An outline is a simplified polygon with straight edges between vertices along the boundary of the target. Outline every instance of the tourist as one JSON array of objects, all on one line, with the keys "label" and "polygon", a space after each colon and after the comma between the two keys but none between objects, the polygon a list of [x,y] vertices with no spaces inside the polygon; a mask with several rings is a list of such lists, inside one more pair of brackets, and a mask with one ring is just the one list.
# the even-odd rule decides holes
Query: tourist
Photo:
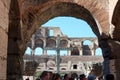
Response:
[{"label": "tourist", "polygon": [[49,71],[48,72],[49,76],[49,80],[52,80],[53,72]]},{"label": "tourist", "polygon": [[56,73],[54,73],[51,80],[62,80],[60,74]]},{"label": "tourist", "polygon": [[69,74],[65,74],[64,77],[64,79],[62,80],[70,80],[70,75]]},{"label": "tourist", "polygon": [[94,75],[90,75],[86,78],[89,80],[95,80],[95,76]]},{"label": "tourist", "polygon": [[72,73],[71,75],[71,79],[69,80],[77,80],[78,78],[78,74],[76,73]]},{"label": "tourist", "polygon": [[49,71],[43,71],[39,78],[36,80],[49,80],[50,76],[48,72]]},{"label": "tourist", "polygon": [[86,74],[81,74],[79,77],[80,80],[87,80],[87,79],[85,75]]}]

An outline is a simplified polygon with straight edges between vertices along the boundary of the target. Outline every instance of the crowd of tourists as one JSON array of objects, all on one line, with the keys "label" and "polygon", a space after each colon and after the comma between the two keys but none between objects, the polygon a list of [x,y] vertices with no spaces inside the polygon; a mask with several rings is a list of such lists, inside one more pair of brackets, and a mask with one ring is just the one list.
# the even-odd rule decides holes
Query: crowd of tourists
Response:
[{"label": "crowd of tourists", "polygon": [[90,75],[86,76],[87,75],[83,74],[78,75],[77,73],[73,73],[69,74],[71,73],[65,74],[62,76],[60,74],[51,72],[49,71],[43,71],[41,74],[36,80],[110,80],[114,80],[114,76],[111,74],[106,75],[106,77],[107,78],[103,79],[103,77],[96,78],[94,75]]}]

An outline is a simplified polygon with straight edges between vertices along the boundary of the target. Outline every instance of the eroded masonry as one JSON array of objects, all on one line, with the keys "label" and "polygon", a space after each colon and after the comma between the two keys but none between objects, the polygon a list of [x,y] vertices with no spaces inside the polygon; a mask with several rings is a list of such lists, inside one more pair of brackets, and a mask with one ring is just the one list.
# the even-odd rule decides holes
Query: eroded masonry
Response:
[{"label": "eroded masonry", "polygon": [[7,79],[21,80],[22,79],[23,69],[23,56],[25,52],[26,48],[26,46],[32,35],[38,28],[40,26],[49,20],[56,17],[61,16],[68,16],[73,17],[84,20],[85,21],[89,24],[93,32],[94,32],[98,39],[98,44],[102,51],[103,56],[104,60],[104,75],[110,73],[114,74],[115,78],[115,80],[119,80],[120,78],[120,53],[119,55],[120,51],[119,52],[120,46],[120,10],[119,12],[120,6],[120,1],[118,0],[0,0],[0,39],[1,37],[0,44],[0,71],[0,79],[6,80]]},{"label": "eroded masonry", "polygon": [[[93,37],[85,38],[79,38],[77,37],[71,38],[66,35],[64,35],[61,31],[59,27],[40,27],[35,33],[32,37],[30,41],[29,41],[27,45],[29,46],[32,51],[31,52],[31,57],[30,55],[26,55],[24,56],[24,60],[29,62],[30,61],[35,61],[39,64],[36,70],[41,72],[45,70],[51,71],[53,72],[57,72],[57,54],[58,54],[57,51],[58,49],[62,51],[62,50],[66,50],[66,54],[60,56],[60,62],[58,64],[60,64],[60,73],[70,73],[75,72],[79,74],[84,74],[88,75],[88,74],[92,73],[93,64],[101,64],[101,67],[103,62],[103,57],[99,55],[97,55],[96,50],[99,48],[98,43],[98,39]],[[32,71],[28,69],[28,67],[27,65],[24,75],[33,75],[33,74],[29,72]],[[56,51],[56,52],[52,54],[56,54],[56,55],[52,56],[50,56],[47,50],[52,50]],[[41,48],[42,50],[41,54],[35,54],[35,50],[38,48]],[[59,48],[56,48],[58,43],[58,35],[60,35],[60,40]],[[84,44],[85,40],[86,41],[88,40],[92,42],[88,45],[89,44]],[[96,75],[101,75],[100,71],[99,74],[93,74]],[[52,30],[53,34],[50,34]],[[61,54],[60,51],[59,54]],[[33,65],[32,67],[34,67]],[[32,66],[32,63],[31,64]]]}]

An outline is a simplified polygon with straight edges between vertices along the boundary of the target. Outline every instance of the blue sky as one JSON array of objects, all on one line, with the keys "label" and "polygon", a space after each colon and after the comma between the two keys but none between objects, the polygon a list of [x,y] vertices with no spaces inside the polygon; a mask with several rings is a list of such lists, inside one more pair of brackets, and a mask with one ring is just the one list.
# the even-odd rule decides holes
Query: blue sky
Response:
[{"label": "blue sky", "polygon": [[60,27],[61,31],[62,29],[63,34],[65,34],[69,36],[70,37],[96,37],[96,36],[92,31],[92,30],[88,24],[84,21],[83,20],[72,17],[58,17],[54,18],[50,20],[41,26],[47,26]]},{"label": "blue sky", "polygon": [[[96,36],[93,32],[89,25],[84,21],[83,20],[71,17],[58,17],[54,18],[50,20],[41,26],[52,27],[59,27],[61,29],[62,33],[68,36],[69,37],[96,37]],[[42,50],[40,49],[36,49],[35,52],[35,54],[41,54],[42,52]],[[56,52],[54,51],[48,51],[48,54],[56,54]],[[101,55],[101,49],[98,49],[97,52],[98,55]],[[67,53],[67,51],[61,51],[62,56],[63,55]],[[30,49],[28,49],[27,48],[26,53],[30,53]]]}]

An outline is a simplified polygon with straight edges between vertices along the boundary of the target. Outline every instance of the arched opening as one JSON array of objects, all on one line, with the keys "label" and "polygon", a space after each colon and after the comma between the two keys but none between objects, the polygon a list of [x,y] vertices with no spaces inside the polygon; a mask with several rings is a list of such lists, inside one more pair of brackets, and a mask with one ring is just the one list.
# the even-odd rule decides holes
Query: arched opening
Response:
[{"label": "arched opening", "polygon": [[92,55],[91,48],[92,42],[90,40],[86,40],[84,41],[83,42],[83,55]]},{"label": "arched opening", "polygon": [[84,42],[83,40],[83,45],[88,45],[89,46],[93,43],[89,40],[85,40]]},{"label": "arched opening", "polygon": [[[69,2],[63,2],[67,0],[64,0],[59,2],[52,0],[53,1],[49,0],[51,1],[45,4],[51,4],[46,7],[47,6],[41,6],[43,7],[39,6],[35,6],[32,8],[27,8],[29,7],[28,5],[26,10],[25,8],[23,11],[23,17],[22,19],[24,28],[21,28],[24,30],[22,30],[24,35],[23,36],[24,40],[25,38],[24,42],[27,42],[30,38],[31,34],[37,29],[37,27],[43,24],[49,20],[54,17],[61,16],[70,16],[85,20],[91,27],[93,31],[97,36],[98,37],[100,37],[101,32],[102,34],[102,30],[101,31],[99,26],[98,28],[96,21],[101,22],[101,24],[99,25],[103,26],[102,23],[106,24],[107,22],[107,20],[106,19],[110,19],[109,18],[101,19],[99,19],[99,15],[97,11],[101,10],[102,11],[100,14],[101,15],[102,13],[105,15],[107,14],[104,14],[103,12],[105,12],[102,9],[104,8],[98,8],[98,6],[99,4],[92,2],[95,3],[91,6],[96,6],[96,7],[92,9],[94,10],[90,10],[91,3],[89,3],[91,0],[87,1],[88,3],[84,6],[83,2],[84,3],[85,3],[84,0],[81,4],[81,2],[77,3],[73,3],[68,1]],[[105,31],[104,33],[106,32],[107,35],[107,32],[108,31],[104,30],[103,31]],[[108,27],[107,24],[106,27]],[[16,38],[13,39],[16,40]],[[10,35],[9,37],[11,37]],[[32,10],[29,10],[30,9]],[[25,10],[27,11],[24,11]],[[93,14],[95,15],[92,15]],[[103,15],[102,16],[103,18]]]},{"label": "arched opening", "polygon": [[56,41],[53,39],[48,38],[46,41],[46,47],[56,47]]},{"label": "arched opening", "polygon": [[68,41],[63,39],[64,40],[60,40],[60,47],[65,48],[69,47],[68,46]]},{"label": "arched opening", "polygon": [[25,54],[27,54],[31,55],[31,51],[32,51],[30,47],[27,47],[26,52],[25,50]]},{"label": "arched opening", "polygon": [[41,47],[37,47],[36,49],[35,47],[35,55],[40,55],[38,56],[43,55],[43,49]]},{"label": "arched opening", "polygon": [[74,56],[78,56],[79,54],[79,52],[78,47],[74,47],[72,51],[71,50],[71,55]]},{"label": "arched opening", "polygon": [[[44,43],[43,40],[39,39],[35,39],[35,43],[34,41],[35,45],[34,44],[35,48],[37,47],[41,47],[42,48]],[[40,38],[39,36],[38,38]]]},{"label": "arched opening", "polygon": [[100,56],[102,56],[102,52],[101,48],[97,48],[95,51],[95,55]]},{"label": "arched opening", "polygon": [[84,20],[73,17],[63,16],[58,16],[60,17],[56,17],[51,19],[41,26],[44,27],[52,27],[50,28],[55,27],[59,27],[63,34],[64,35],[68,36],[69,37],[96,37],[95,33],[93,32],[89,24],[85,21]]}]

